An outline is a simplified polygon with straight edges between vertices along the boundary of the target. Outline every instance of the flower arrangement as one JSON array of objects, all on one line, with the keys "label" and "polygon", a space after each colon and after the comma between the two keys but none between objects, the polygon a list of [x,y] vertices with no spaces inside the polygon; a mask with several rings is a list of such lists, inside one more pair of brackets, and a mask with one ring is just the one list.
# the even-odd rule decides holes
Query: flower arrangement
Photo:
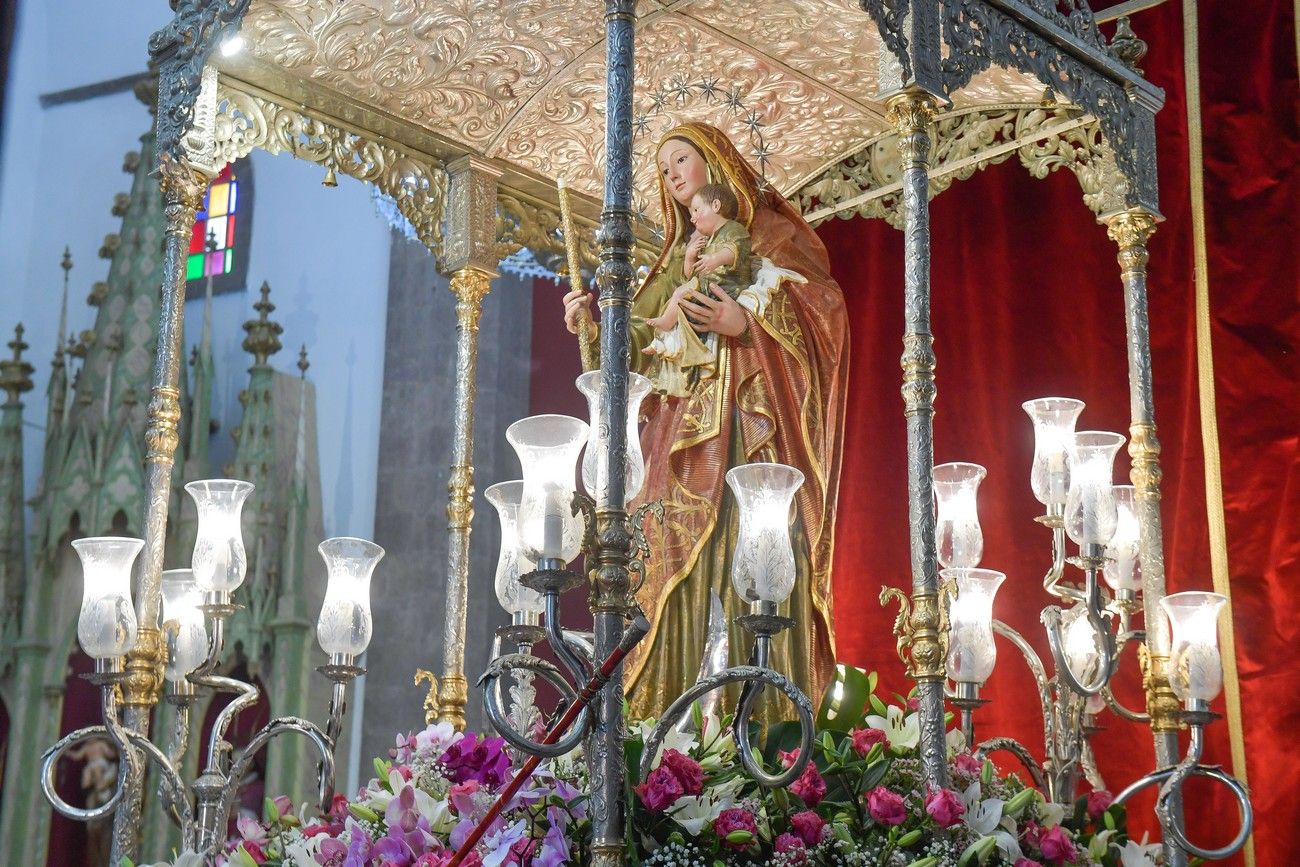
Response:
[{"label": "flower arrangement", "polygon": [[[823,701],[812,760],[799,778],[785,789],[764,790],[748,778],[736,756],[728,719],[695,714],[691,726],[672,731],[660,747],[645,781],[629,780],[628,862],[643,867],[773,865],[897,865],[901,867],[972,867],[976,865],[1146,867],[1157,864],[1159,849],[1127,839],[1124,811],[1103,791],[1081,797],[1070,812],[968,751],[959,730],[947,732],[951,789],[927,790],[918,749],[919,727],[914,698],[889,706],[875,696],[876,676],[841,667],[834,698]],[[287,798],[268,799],[262,818],[242,817],[217,864],[229,867],[443,867],[515,773],[502,739],[457,732],[442,723],[412,735],[398,736],[389,760],[375,759],[376,776],[351,801],[339,795],[325,817],[296,814]],[[574,754],[544,764],[512,800],[465,863],[471,867],[584,865],[590,863],[587,774],[580,755]],[[796,760],[797,725],[781,722],[767,733],[765,759],[788,767]],[[629,777],[636,776],[653,720],[634,725],[627,742]]]}]

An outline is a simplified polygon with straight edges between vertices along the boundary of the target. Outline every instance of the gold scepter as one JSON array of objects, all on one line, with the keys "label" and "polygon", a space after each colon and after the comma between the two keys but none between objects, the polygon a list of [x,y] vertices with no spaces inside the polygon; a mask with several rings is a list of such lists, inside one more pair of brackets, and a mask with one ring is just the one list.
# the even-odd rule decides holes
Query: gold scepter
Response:
[{"label": "gold scepter", "polygon": [[[557,181],[557,185],[562,227],[566,249],[568,268],[568,275],[571,288],[582,288],[583,281],[579,259],[578,238],[571,213],[568,187],[565,179],[561,176]],[[576,323],[582,367],[585,372],[599,368],[599,361],[592,338],[592,319],[588,308],[584,307],[579,309]]]}]

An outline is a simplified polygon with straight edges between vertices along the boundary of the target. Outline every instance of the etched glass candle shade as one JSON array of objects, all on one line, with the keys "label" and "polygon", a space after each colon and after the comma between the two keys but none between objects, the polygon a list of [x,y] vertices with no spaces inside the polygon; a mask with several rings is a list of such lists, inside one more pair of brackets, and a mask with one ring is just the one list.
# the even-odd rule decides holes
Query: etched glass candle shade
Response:
[{"label": "etched glass candle shade", "polygon": [[1135,593],[1141,588],[1139,562],[1139,528],[1135,499],[1135,488],[1130,485],[1113,485],[1113,494],[1117,511],[1116,529],[1106,546],[1105,555],[1106,559],[1103,574],[1108,585],[1114,590]]},{"label": "etched glass candle shade", "polygon": [[485,497],[496,509],[500,523],[501,541],[495,576],[495,592],[501,606],[519,621],[534,621],[544,608],[541,595],[536,591],[524,586],[519,578],[535,568],[535,564],[523,557],[518,548],[517,515],[523,489],[523,482],[519,480],[496,483],[485,490]]},{"label": "etched glass candle shade", "polygon": [[1090,679],[1100,662],[1093,628],[1087,616],[1086,606],[1081,603],[1065,611],[1062,619],[1064,652],[1068,667],[1076,679],[1082,682]]},{"label": "etched glass candle shade", "polygon": [[354,537],[334,537],[321,542],[318,549],[327,566],[327,588],[317,627],[318,641],[322,649],[333,657],[337,655],[357,656],[365,651],[372,637],[373,624],[370,606],[370,583],[374,568],[385,554],[384,548],[372,542]]},{"label": "etched glass candle shade", "polygon": [[[590,419],[590,432],[582,464],[582,481],[587,493],[599,503],[605,490],[605,462],[601,456],[606,446],[606,437],[602,435],[601,423],[604,382],[602,372],[596,369],[582,374],[576,380],[577,387],[587,399]],[[629,372],[627,388],[627,416],[624,487],[624,505],[631,502],[640,491],[644,483],[645,465],[639,439],[638,421],[641,401],[650,393],[651,384],[649,379],[639,374]]]},{"label": "etched glass candle shade", "polygon": [[194,481],[184,487],[196,504],[198,516],[197,532],[191,563],[195,581],[199,591],[228,593],[238,588],[244,581],[247,565],[241,522],[242,506],[255,487],[250,482],[225,479]]},{"label": "etched glass candle shade", "polygon": [[1118,433],[1096,431],[1077,432],[1071,454],[1071,481],[1066,501],[1065,520],[1067,534],[1077,545],[1106,545],[1116,531],[1118,516],[1112,481],[1114,458],[1126,439]]},{"label": "etched glass candle shade", "polygon": [[507,438],[519,457],[523,473],[523,486],[518,513],[519,550],[528,561],[559,560],[567,564],[576,558],[581,549],[583,523],[580,515],[575,515],[572,507],[575,490],[575,476],[578,457],[588,437],[588,424],[578,419],[561,415],[540,415],[516,421],[507,430]]},{"label": "etched glass candle shade", "polygon": [[734,590],[745,602],[781,604],[790,596],[795,582],[795,563],[791,537],[791,506],[794,495],[805,479],[803,473],[793,467],[771,463],[754,463],[736,467],[728,471],[725,478],[739,505],[739,536],[733,556],[732,577]]},{"label": "etched glass candle shade", "polygon": [[167,680],[173,683],[184,682],[187,675],[205,662],[209,650],[203,610],[199,607],[203,601],[202,594],[198,589],[190,568],[163,571],[161,584],[164,622],[176,624],[175,631],[167,631],[168,657],[164,673]]},{"label": "etched glass candle shade", "polygon": [[83,575],[83,595],[77,630],[79,642],[87,655],[97,659],[111,659],[123,656],[134,647],[137,635],[137,620],[131,597],[131,577],[133,564],[143,545],[143,540],[123,537],[90,537],[72,541],[72,545],[81,560]]},{"label": "etched glass candle shade", "polygon": [[1034,496],[1044,505],[1061,507],[1065,505],[1070,483],[1070,466],[1069,459],[1078,417],[1084,408],[1084,402],[1071,398],[1047,397],[1027,401],[1021,406],[1032,420],[1035,439],[1035,448],[1030,480]]},{"label": "etched glass candle shade", "polygon": [[977,510],[977,496],[979,484],[986,476],[985,468],[976,464],[956,462],[938,465],[933,468],[933,487],[937,503],[936,543],[938,560],[945,567],[969,568],[978,566],[983,554],[983,537]]},{"label": "etched glass candle shade", "polygon": [[949,647],[946,663],[947,676],[957,682],[983,684],[992,673],[997,658],[992,625],[992,608],[995,595],[1006,577],[1004,573],[983,568],[948,568],[941,570],[941,577],[954,579],[958,592],[949,609],[950,629]]},{"label": "etched glass candle shade", "polygon": [[1168,677],[1175,694],[1183,701],[1195,700],[1209,702],[1217,697],[1222,688],[1221,660],[1217,640],[1217,626],[1220,612],[1227,602],[1227,597],[1216,593],[1190,591],[1172,594],[1161,599],[1161,604],[1168,616],[1172,631],[1172,646],[1169,660]]}]

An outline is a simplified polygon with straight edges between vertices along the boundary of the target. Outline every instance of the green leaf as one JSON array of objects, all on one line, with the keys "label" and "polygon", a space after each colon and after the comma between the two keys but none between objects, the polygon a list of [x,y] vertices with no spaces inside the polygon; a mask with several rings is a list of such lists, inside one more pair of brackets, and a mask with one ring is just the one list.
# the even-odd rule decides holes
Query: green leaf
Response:
[{"label": "green leaf", "polygon": [[884,755],[885,749],[882,743],[878,742],[873,744],[864,758],[867,764],[871,765],[879,761]]},{"label": "green leaf", "polygon": [[118,867],[135,867],[134,863],[128,856],[123,856],[120,861]]},{"label": "green leaf", "polygon": [[692,719],[696,731],[702,735],[705,731],[705,720],[702,707],[699,701],[692,703],[691,710]]},{"label": "green leaf", "polygon": [[747,844],[753,841],[754,837],[751,831],[740,829],[728,833],[725,837],[726,842],[732,844]]},{"label": "green leaf", "polygon": [[830,729],[847,730],[859,722],[864,708],[875,687],[875,676],[853,666],[838,663],[834,677],[821,700],[815,726],[820,730]]},{"label": "green leaf", "polygon": [[777,758],[780,751],[791,751],[799,745],[801,733],[799,723],[795,721],[782,721],[772,725],[768,730],[764,751],[767,761],[772,764],[777,764]]},{"label": "green leaf", "polygon": [[882,700],[873,694],[872,694],[869,699],[870,706],[874,714],[883,717],[887,717],[887,707]]},{"label": "green leaf", "polygon": [[263,817],[266,824],[275,824],[279,822],[281,815],[272,798],[264,796]]},{"label": "green leaf", "polygon": [[863,776],[860,792],[867,792],[879,785],[888,771],[891,763],[888,761],[880,761],[869,766],[866,772]]},{"label": "green leaf", "polygon": [[246,851],[241,843],[237,849],[232,853],[227,863],[239,867],[258,867],[257,863],[250,854]]}]

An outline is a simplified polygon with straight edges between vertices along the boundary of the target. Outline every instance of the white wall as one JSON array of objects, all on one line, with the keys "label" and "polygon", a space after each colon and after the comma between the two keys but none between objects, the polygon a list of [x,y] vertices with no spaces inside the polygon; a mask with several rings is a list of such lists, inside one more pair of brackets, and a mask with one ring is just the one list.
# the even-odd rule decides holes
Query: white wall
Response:
[{"label": "white wall", "polygon": [[[83,302],[92,283],[105,277],[108,263],[95,256],[105,234],[118,230],[121,221],[109,213],[114,193],[129,190],[130,177],[121,172],[122,157],[149,126],[149,112],[131,93],[120,93],[42,109],[39,95],[136,73],[146,68],[148,36],[171,17],[163,0],[118,3],[30,0],[20,3],[5,110],[3,147],[0,156],[0,342],[7,342],[20,319],[27,328],[28,358],[37,366],[36,389],[27,396],[25,452],[29,495],[38,479],[45,415],[44,395],[57,325],[63,248],[70,245],[74,259],[69,308],[69,329],[91,328],[95,311]],[[254,154],[255,212],[246,292],[219,296],[214,303],[215,411],[222,428],[212,444],[216,469],[233,451],[229,435],[239,419],[238,397],[251,359],[240,347],[260,282],[269,280],[285,347],[272,361],[277,368],[293,371],[299,345],[306,344],[312,366],[309,375],[318,385],[317,406],[324,520],[327,533],[371,535],[373,523],[389,246],[388,228],[370,204],[367,187],[341,176],[337,189],[320,188],[321,170],[288,157]],[[202,302],[187,303],[186,344],[198,342]]]}]

